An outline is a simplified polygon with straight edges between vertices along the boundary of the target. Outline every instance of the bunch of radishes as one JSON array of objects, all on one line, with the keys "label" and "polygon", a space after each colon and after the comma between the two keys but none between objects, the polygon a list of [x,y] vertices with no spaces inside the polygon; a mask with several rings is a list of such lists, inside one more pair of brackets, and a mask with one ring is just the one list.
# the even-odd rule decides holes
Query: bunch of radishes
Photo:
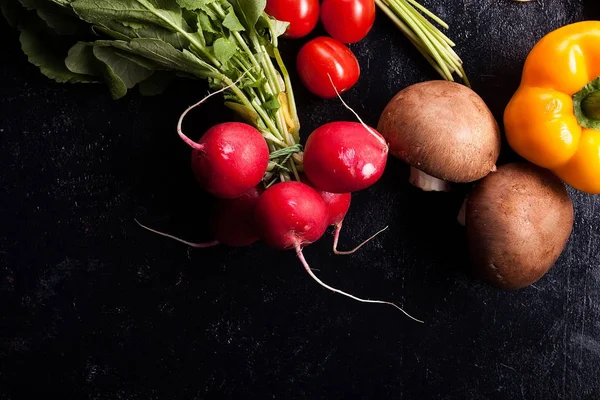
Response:
[{"label": "bunch of radishes", "polygon": [[302,253],[303,248],[321,238],[329,226],[336,226],[333,246],[335,254],[350,254],[374,237],[377,233],[353,250],[344,252],[336,250],[343,221],[351,202],[351,193],[364,189],[374,184],[383,175],[388,155],[388,145],[379,132],[362,122],[330,122],[316,129],[309,135],[304,148],[301,181],[294,180],[279,182],[265,188],[267,170],[272,157],[264,137],[257,129],[245,123],[227,122],[213,126],[196,143],[182,132],[181,123],[184,113],[178,124],[178,132],[183,141],[192,148],[191,166],[198,183],[208,192],[219,199],[212,215],[212,227],[214,241],[195,244],[141,225],[151,231],[198,248],[222,244],[232,246],[247,246],[261,239],[270,247],[282,250],[294,250],[310,276],[325,288],[362,302],[388,304],[404,311],[393,303],[382,301],[361,299],[325,284],[313,273]]}]

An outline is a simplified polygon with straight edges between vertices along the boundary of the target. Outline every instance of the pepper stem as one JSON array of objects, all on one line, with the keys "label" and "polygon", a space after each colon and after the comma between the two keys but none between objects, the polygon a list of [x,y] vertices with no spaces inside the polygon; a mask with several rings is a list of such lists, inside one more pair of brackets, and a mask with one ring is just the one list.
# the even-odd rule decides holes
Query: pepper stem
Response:
[{"label": "pepper stem", "polygon": [[596,120],[600,120],[600,92],[596,91],[591,93],[583,100],[581,105],[583,112],[589,119]]},{"label": "pepper stem", "polygon": [[600,76],[587,84],[578,92],[573,96],[574,112],[580,126],[590,129],[600,130]]}]

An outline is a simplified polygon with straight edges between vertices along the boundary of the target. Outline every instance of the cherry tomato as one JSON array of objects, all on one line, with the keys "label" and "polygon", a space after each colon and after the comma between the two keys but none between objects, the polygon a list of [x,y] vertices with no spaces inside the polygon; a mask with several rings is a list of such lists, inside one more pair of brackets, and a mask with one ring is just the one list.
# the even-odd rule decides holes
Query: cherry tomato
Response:
[{"label": "cherry tomato", "polygon": [[318,0],[267,0],[265,11],[271,16],[281,21],[289,22],[288,28],[282,36],[286,38],[299,38],[307,35],[314,29],[319,19],[319,12],[320,8]]},{"label": "cherry tomato", "polygon": [[354,43],[359,41],[365,37],[371,29],[375,21],[376,9],[374,0],[323,0],[321,7],[321,20],[325,29],[330,36],[344,43]]},{"label": "cherry tomato", "polygon": [[333,82],[339,93],[346,91],[352,87],[358,80],[360,75],[360,66],[355,56],[349,48],[339,41],[329,37],[322,36],[314,39],[306,43],[300,50],[297,56],[297,71],[302,82],[310,92],[323,98],[332,98],[336,96],[336,92],[329,78],[328,73],[330,75]]}]

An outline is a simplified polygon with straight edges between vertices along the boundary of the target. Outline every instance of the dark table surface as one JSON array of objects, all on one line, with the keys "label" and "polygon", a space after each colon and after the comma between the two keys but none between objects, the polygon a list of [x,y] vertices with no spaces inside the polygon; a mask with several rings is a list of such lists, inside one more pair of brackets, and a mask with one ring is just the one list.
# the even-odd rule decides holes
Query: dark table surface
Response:
[{"label": "dark table surface", "polygon": [[[134,224],[134,218],[189,239],[210,240],[206,224],[211,199],[197,188],[189,168],[189,149],[179,141],[173,126],[184,108],[207,93],[203,82],[178,82],[162,95],[146,99],[135,92],[115,102],[102,85],[59,85],[43,77],[20,52],[17,34],[2,23],[0,82],[0,399],[17,399],[33,393],[60,393],[71,399],[357,398],[456,399],[600,399],[600,198],[570,190],[576,208],[576,222],[569,244],[553,269],[534,286],[515,292],[500,291],[475,280],[469,272],[463,230],[454,222],[463,190],[440,194],[422,193],[407,184],[408,167],[392,159],[383,178],[374,187],[355,194],[341,242],[348,247],[388,223],[389,230],[352,257],[333,256],[330,233],[304,252],[322,279],[355,294],[397,301],[426,324],[415,323],[388,306],[363,305],[321,289],[308,277],[292,252],[275,251],[259,243],[250,247],[195,250],[144,231]],[[518,84],[523,60],[536,41],[549,31],[571,22],[600,17],[598,0],[537,0],[527,4],[504,0],[427,0],[422,2],[447,21],[473,85],[501,121],[502,110]],[[361,82],[344,98],[372,125],[387,102],[400,89],[415,82],[438,78],[382,13],[377,15],[377,23],[365,41],[352,46],[362,66]],[[318,100],[296,84],[304,137],[323,122],[354,119],[337,100]],[[212,124],[232,118],[216,98],[186,119],[186,129],[198,136]],[[281,42],[289,66],[302,42]],[[505,145],[500,163],[516,158]]]}]

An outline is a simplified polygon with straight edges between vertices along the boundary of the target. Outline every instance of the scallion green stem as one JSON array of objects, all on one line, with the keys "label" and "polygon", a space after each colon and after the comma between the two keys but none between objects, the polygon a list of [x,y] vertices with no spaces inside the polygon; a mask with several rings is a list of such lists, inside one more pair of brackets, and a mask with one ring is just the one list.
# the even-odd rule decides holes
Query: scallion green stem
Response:
[{"label": "scallion green stem", "polygon": [[452,75],[448,69],[447,64],[443,62],[442,58],[430,38],[423,29],[422,26],[415,15],[417,13],[411,13],[410,9],[407,8],[407,4],[401,0],[389,0],[392,6],[392,10],[396,11],[400,14],[405,16],[406,21],[409,26],[417,35],[424,44],[432,57],[438,64],[444,73],[445,80],[453,80]]},{"label": "scallion green stem", "polygon": [[415,0],[375,0],[376,5],[387,15],[439,74],[446,80],[454,81],[453,73],[459,76],[469,88],[470,84],[465,74],[462,61],[453,49],[455,43],[436,27],[428,18],[443,28],[448,29],[448,24],[439,17]]},{"label": "scallion green stem", "polygon": [[409,3],[418,9],[432,19],[441,26],[446,29],[450,29],[447,23],[434,14],[429,10],[416,1],[414,0],[407,0]]}]

